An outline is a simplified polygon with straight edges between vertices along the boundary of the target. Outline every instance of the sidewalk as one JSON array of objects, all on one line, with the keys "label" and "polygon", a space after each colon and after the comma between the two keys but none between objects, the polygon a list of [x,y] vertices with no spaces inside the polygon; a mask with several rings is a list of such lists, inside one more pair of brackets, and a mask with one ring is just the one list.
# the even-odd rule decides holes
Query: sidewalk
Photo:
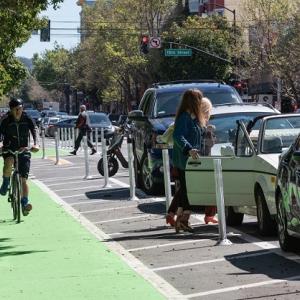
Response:
[{"label": "sidewalk", "polygon": [[35,185],[31,182],[30,187],[31,200],[34,209],[28,217],[23,218],[24,222],[17,224],[11,220],[11,210],[6,198],[0,197],[0,265],[1,281],[0,290],[0,299],[31,299],[43,299],[65,299],[79,300],[86,299],[164,299],[158,291],[131,269],[118,257],[104,246],[103,242],[99,241],[70,216]]}]

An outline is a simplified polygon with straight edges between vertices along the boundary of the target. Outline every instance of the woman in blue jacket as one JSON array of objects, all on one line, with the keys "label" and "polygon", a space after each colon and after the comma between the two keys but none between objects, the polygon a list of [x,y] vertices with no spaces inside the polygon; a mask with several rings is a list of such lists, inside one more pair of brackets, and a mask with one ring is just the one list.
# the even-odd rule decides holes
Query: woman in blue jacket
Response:
[{"label": "woman in blue jacket", "polygon": [[187,231],[192,231],[192,229],[189,225],[188,222],[191,212],[190,206],[187,195],[185,176],[186,163],[189,156],[196,160],[204,151],[204,142],[203,138],[210,115],[212,106],[210,101],[206,98],[203,98],[203,94],[198,89],[188,89],[183,95],[182,100],[177,112],[175,119],[175,126],[173,136],[174,143],[173,150],[173,165],[178,169],[179,175],[180,187],[178,193],[178,199],[179,199],[175,229],[178,233],[181,229]]}]

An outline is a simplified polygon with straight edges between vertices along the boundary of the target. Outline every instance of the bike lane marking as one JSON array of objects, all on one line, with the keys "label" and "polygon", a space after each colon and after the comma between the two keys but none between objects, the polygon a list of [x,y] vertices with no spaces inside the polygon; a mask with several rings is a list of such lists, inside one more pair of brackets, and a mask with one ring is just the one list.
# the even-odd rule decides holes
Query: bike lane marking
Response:
[{"label": "bike lane marking", "polygon": [[186,299],[186,297],[161,277],[146,266],[133,255],[131,254],[123,247],[118,243],[111,239],[109,235],[105,233],[94,224],[91,222],[84,216],[70,205],[64,201],[55,193],[51,190],[44,184],[38,180],[33,180],[33,182],[45,192],[70,215],[91,233],[100,241],[105,241],[105,245],[116,254],[123,260],[135,271],[148,281],[161,293],[168,299]]}]

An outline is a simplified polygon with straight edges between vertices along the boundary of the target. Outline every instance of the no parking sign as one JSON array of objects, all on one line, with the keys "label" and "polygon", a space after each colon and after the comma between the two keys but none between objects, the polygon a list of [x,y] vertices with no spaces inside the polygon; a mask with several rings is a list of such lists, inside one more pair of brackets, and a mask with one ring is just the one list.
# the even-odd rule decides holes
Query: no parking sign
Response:
[{"label": "no parking sign", "polygon": [[161,48],[161,38],[159,37],[150,37],[149,46],[150,48],[154,48],[157,49]]}]

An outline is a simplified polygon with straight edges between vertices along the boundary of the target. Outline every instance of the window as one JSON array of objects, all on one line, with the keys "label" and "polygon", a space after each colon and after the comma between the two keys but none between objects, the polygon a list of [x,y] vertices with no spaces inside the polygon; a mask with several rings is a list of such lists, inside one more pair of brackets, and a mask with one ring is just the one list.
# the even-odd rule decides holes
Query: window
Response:
[{"label": "window", "polygon": [[143,102],[141,106],[141,110],[142,110],[145,116],[150,116],[151,114],[152,105],[153,101],[153,92],[150,92],[146,94]]},{"label": "window", "polygon": [[237,136],[236,155],[240,157],[249,157],[253,155],[253,150],[250,143],[248,139],[248,136],[244,127],[244,126],[239,125],[238,130]]}]

